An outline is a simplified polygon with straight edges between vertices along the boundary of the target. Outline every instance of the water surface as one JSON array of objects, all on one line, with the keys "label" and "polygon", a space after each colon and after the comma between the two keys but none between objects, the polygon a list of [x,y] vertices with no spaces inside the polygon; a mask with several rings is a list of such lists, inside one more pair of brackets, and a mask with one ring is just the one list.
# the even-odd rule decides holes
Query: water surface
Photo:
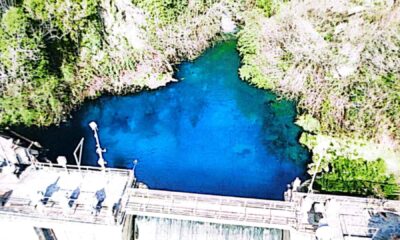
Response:
[{"label": "water surface", "polygon": [[147,91],[127,96],[105,96],[93,101],[89,101],[73,114],[73,118],[59,127],[53,127],[45,129],[18,129],[24,134],[39,141],[51,151],[47,155],[54,160],[57,155],[66,155],[72,163],[72,152],[81,137],[85,137],[83,164],[96,165],[95,143],[88,123],[93,120],[97,122],[102,146],[108,149],[104,154],[109,167],[132,168],[134,158],[139,160],[136,170],[136,177],[151,188],[200,193],[274,199],[281,199],[287,184],[297,176],[304,176],[308,154],[297,142],[301,130],[293,122],[296,114],[294,103],[286,101],[278,101],[275,95],[266,91],[257,89],[240,80],[238,76],[238,69],[240,61],[236,48],[236,42],[232,40],[218,44],[193,62],[186,62],[180,65],[176,77],[181,80],[157,91]]}]

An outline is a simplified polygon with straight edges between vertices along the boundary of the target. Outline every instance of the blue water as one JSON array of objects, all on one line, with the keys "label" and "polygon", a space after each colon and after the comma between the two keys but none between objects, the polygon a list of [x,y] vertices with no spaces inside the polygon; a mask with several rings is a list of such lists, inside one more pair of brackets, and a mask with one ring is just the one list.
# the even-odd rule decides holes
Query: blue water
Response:
[{"label": "blue water", "polygon": [[57,155],[66,155],[72,163],[72,151],[81,138],[85,136],[85,142],[83,163],[87,165],[97,165],[94,139],[88,123],[93,120],[97,122],[102,146],[108,149],[104,155],[109,167],[132,168],[134,158],[139,160],[136,170],[136,177],[151,188],[200,193],[274,199],[282,199],[286,186],[297,176],[304,176],[309,156],[307,152],[297,141],[301,130],[293,123],[296,113],[294,103],[286,101],[278,101],[272,93],[254,88],[239,79],[238,70],[240,59],[236,50],[236,41],[230,40],[216,45],[193,62],[186,62],[180,65],[176,77],[182,81],[155,91],[148,91],[126,96],[105,96],[93,101],[86,102],[80,109],[73,113],[73,118],[59,127],[52,127],[44,129],[17,129],[24,134],[39,141],[51,151],[47,155],[54,160]]}]

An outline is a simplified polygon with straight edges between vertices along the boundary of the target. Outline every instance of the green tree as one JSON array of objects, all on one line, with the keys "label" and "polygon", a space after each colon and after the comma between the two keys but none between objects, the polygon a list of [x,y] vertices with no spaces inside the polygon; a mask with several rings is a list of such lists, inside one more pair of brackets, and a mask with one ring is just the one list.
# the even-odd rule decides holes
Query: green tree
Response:
[{"label": "green tree", "polygon": [[174,22],[180,13],[184,11],[188,4],[188,0],[162,0],[164,1],[156,0],[133,0],[134,4],[146,10],[150,14],[151,18],[156,24],[165,25]]},{"label": "green tree", "polygon": [[266,17],[270,17],[278,12],[281,6],[281,4],[287,2],[291,0],[256,0],[256,6],[261,9],[263,10],[264,14]]},{"label": "green tree", "polygon": [[57,91],[58,79],[48,71],[48,61],[45,52],[45,45],[43,41],[43,33],[33,28],[28,16],[21,7],[10,7],[1,18],[0,27],[0,65],[4,72],[5,77],[2,82],[2,91],[0,94],[0,124],[14,124],[23,123],[27,125],[35,124],[44,125],[51,123],[58,119],[62,111],[61,105],[57,95]]}]

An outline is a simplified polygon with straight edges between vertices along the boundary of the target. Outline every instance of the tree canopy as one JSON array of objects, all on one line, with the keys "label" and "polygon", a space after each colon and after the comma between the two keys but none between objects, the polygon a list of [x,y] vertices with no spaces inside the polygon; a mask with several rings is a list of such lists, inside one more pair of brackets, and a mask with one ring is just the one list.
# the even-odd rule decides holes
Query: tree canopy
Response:
[{"label": "tree canopy", "polygon": [[18,1],[8,0],[0,3],[0,125],[20,124],[45,126],[56,123],[67,117],[67,113],[85,99],[99,96],[103,92],[122,94],[145,88],[157,88],[173,80],[173,65],[184,59],[193,59],[217,37],[221,31],[221,16],[226,14],[235,16],[240,8],[245,8],[251,1],[243,0],[239,2],[228,0],[163,1],[121,0],[117,1],[105,0],[24,0]]}]

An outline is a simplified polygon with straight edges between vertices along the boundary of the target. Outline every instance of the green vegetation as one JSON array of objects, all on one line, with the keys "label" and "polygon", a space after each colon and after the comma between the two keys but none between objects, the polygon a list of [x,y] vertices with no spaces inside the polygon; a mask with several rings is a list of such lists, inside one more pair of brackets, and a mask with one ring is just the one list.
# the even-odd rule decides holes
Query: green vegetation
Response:
[{"label": "green vegetation", "polygon": [[309,165],[309,173],[312,174],[317,170],[316,167],[320,161],[320,166],[318,170],[325,169],[327,168],[329,163],[339,156],[345,157],[347,159],[353,159],[355,160],[361,158],[370,161],[374,161],[378,159],[382,159],[385,160],[389,172],[395,174],[398,178],[400,174],[400,164],[398,164],[400,156],[399,152],[389,147],[384,144],[380,144],[360,139],[348,138],[345,137],[339,138],[321,134],[316,135],[307,132],[302,134],[299,141],[310,149],[313,154],[312,161]]},{"label": "green vegetation", "polygon": [[240,11],[252,5],[251,1],[215,0],[176,1],[142,0],[79,0],[75,1],[59,0],[24,0],[18,1],[9,0],[0,2],[0,125],[13,125],[20,124],[45,126],[59,122],[66,117],[69,111],[87,98],[94,98],[105,92],[116,94],[123,94],[144,89],[155,89],[173,80],[173,65],[185,59],[194,59],[221,34],[221,22],[224,17],[235,18]]},{"label": "green vegetation", "polygon": [[329,170],[319,178],[316,179],[317,188],[321,189],[322,191],[340,193],[348,193],[366,196],[376,196],[388,198],[396,198],[400,189],[393,175],[386,175],[386,166],[383,160],[379,159],[375,161],[366,161],[362,159],[350,160],[343,157],[336,157],[329,165]]},{"label": "green vegetation", "polygon": [[[307,146],[313,153],[312,162],[309,166],[309,173],[318,172],[320,189],[327,191],[393,197],[392,184],[400,181],[400,70],[400,19],[398,15],[400,4],[380,0],[370,1],[300,1],[296,0],[288,1],[261,0],[257,2],[258,8],[249,10],[245,16],[243,29],[239,32],[238,49],[243,58],[240,76],[253,85],[276,92],[282,96],[297,101],[300,114],[296,123],[306,131],[300,138],[300,142]],[[359,180],[369,180],[371,184],[360,185]],[[358,171],[361,166],[368,170]],[[379,187],[375,184],[382,184],[387,187]],[[369,171],[376,171],[375,175]],[[349,181],[347,186],[344,181]]]},{"label": "green vegetation", "polygon": [[383,143],[375,143],[370,140],[358,139],[347,137],[334,137],[322,134],[314,134],[310,132],[318,132],[320,125],[318,121],[309,115],[303,115],[295,122],[308,132],[302,133],[299,142],[306,146],[312,151],[312,161],[309,165],[309,175],[317,173],[317,189],[327,192],[348,193],[357,195],[385,197],[388,198],[396,198],[400,192],[398,181],[400,178],[400,155],[399,151],[388,146]]},{"label": "green vegetation", "polygon": [[150,14],[152,20],[157,26],[170,24],[176,21],[181,13],[185,11],[188,6],[188,1],[182,0],[168,0],[164,1],[154,0],[133,0],[133,3],[143,9]]},{"label": "green vegetation", "polygon": [[2,16],[0,28],[0,71],[1,81],[0,116],[2,122],[8,122],[13,123],[23,122],[29,125],[35,122],[42,124],[48,124],[55,120],[59,120],[59,114],[61,110],[61,96],[56,92],[62,88],[59,84],[57,76],[49,70],[49,60],[45,53],[45,44],[43,40],[43,32],[34,28],[30,23],[28,16],[21,8],[12,7]]},{"label": "green vegetation", "polygon": [[377,141],[390,140],[392,145],[400,146],[400,72],[398,67],[400,63],[400,21],[396,14],[400,8],[400,4],[391,5],[385,1],[354,1],[326,1],[322,2],[294,0],[280,6],[280,10],[270,18],[266,18],[263,9],[268,8],[276,1],[259,1],[268,3],[261,9],[255,9],[246,14],[243,28],[239,34],[239,50],[243,58],[243,65],[240,70],[240,74],[243,79],[259,87],[272,90],[287,98],[297,100],[301,112],[312,116],[321,122],[319,132],[335,136],[347,136],[360,138],[373,139]]},{"label": "green vegetation", "polygon": [[291,0],[256,0],[256,7],[260,9],[266,17],[270,17],[279,12],[279,10],[283,4],[288,2]]},{"label": "green vegetation", "polygon": [[305,131],[310,132],[319,132],[321,128],[321,126],[318,120],[314,118],[310,115],[303,115],[299,116],[295,123],[303,128]]},{"label": "green vegetation", "polygon": [[80,101],[80,94],[74,95],[81,84],[67,76],[71,73],[76,70],[72,67],[77,63],[78,55],[86,31],[90,31],[90,22],[95,22],[91,19],[94,14],[94,10],[97,6],[95,2],[87,2],[74,5],[70,9],[64,1],[50,2],[35,0],[29,0],[4,9],[1,19],[0,33],[0,83],[1,87],[0,100],[0,124],[47,125],[61,121],[65,110],[70,109],[73,104]]}]

